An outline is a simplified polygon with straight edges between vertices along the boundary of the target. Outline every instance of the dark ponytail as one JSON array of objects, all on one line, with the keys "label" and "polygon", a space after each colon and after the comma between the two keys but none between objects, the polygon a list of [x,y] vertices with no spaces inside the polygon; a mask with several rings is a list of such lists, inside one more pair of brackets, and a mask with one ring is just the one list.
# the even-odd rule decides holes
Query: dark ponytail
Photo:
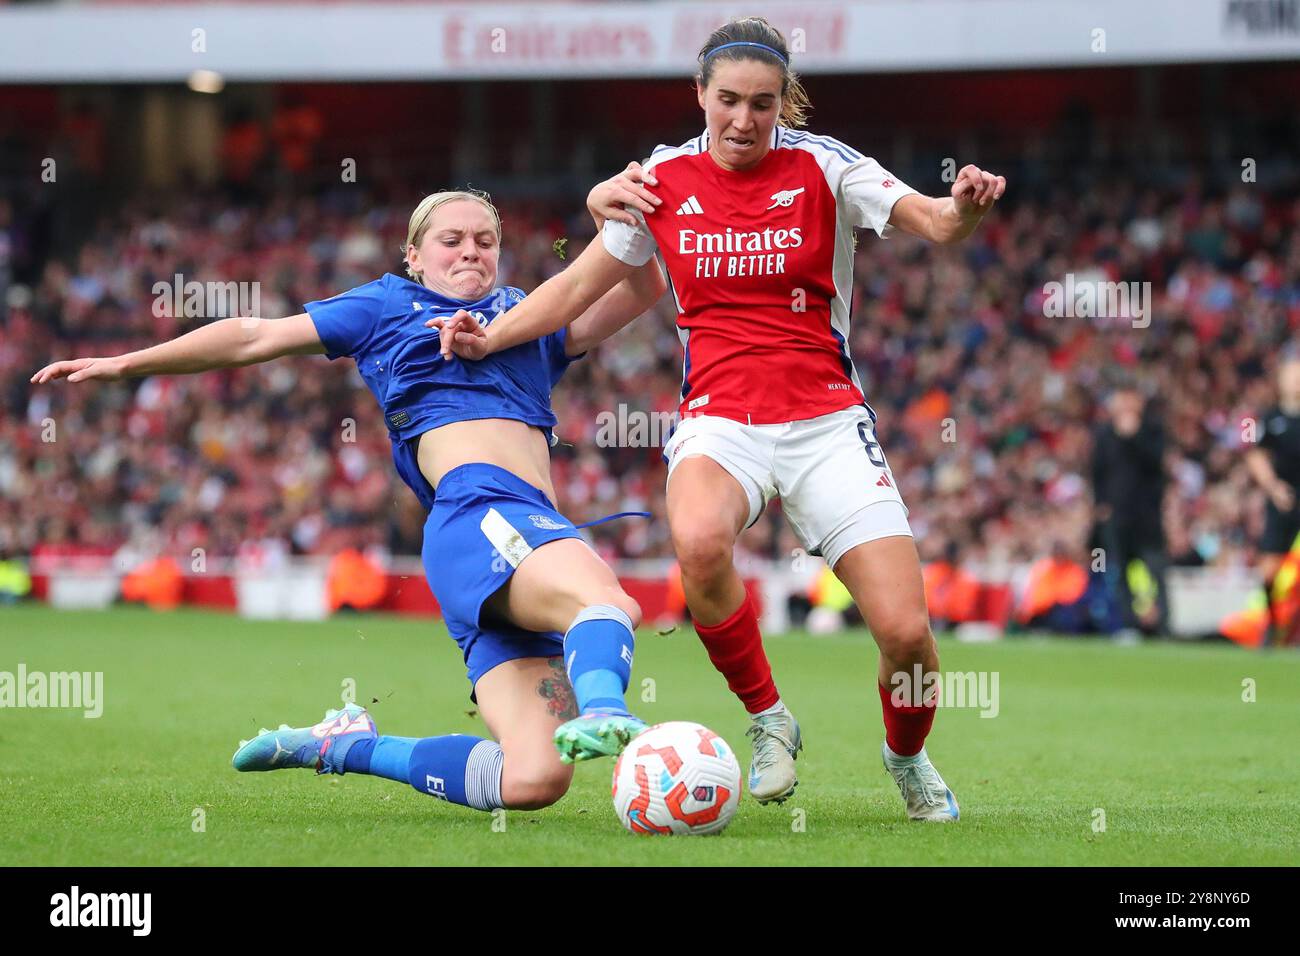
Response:
[{"label": "dark ponytail", "polygon": [[[715,64],[721,60],[741,61],[752,60],[778,67],[782,75],[780,123],[788,128],[799,128],[806,124],[808,112],[812,109],[810,101],[796,73],[790,68],[788,47],[782,34],[762,17],[749,17],[731,21],[713,32],[699,53],[700,68],[696,78],[701,87],[706,87],[711,79]],[[738,44],[719,50],[726,44]]]}]

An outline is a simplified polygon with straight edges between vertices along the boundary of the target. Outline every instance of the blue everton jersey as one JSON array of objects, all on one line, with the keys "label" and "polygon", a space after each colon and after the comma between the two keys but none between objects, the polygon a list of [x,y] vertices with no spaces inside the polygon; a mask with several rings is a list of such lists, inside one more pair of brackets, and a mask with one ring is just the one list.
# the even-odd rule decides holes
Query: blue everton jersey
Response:
[{"label": "blue everton jersey", "polygon": [[[482,299],[471,302],[446,297],[418,283],[390,274],[328,299],[306,303],[304,307],[312,319],[329,358],[351,357],[381,406],[394,444],[395,458],[406,441],[436,427],[465,420],[499,418],[515,420],[544,429],[549,442],[556,420],[551,405],[551,390],[572,360],[565,355],[566,329],[474,361],[442,359],[438,330],[424,327],[428,318],[447,317],[464,308],[486,325],[524,299],[525,293],[514,287],[500,287]],[[427,506],[432,494],[412,485]],[[413,477],[400,467],[409,485]]]}]

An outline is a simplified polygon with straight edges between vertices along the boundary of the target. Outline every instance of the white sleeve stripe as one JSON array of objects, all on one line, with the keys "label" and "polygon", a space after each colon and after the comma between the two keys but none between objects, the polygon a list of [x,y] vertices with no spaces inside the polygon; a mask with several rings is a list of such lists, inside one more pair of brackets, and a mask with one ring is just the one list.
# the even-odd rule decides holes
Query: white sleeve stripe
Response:
[{"label": "white sleeve stripe", "polygon": [[698,155],[697,142],[693,140],[677,146],[661,145],[657,146],[648,159],[643,164],[643,169],[649,169],[661,163],[684,156]]},{"label": "white sleeve stripe", "polygon": [[843,143],[830,137],[816,135],[804,132],[791,132],[786,136],[787,143],[793,146],[814,145],[830,151],[834,153],[847,162],[857,162],[865,159],[864,155]]}]

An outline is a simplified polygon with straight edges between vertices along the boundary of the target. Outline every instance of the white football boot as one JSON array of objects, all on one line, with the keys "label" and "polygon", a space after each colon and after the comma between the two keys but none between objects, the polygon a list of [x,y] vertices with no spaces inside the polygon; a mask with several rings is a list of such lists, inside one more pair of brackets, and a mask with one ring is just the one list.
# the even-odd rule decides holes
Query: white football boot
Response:
[{"label": "white football boot", "polygon": [[882,757],[886,769],[894,779],[906,803],[908,816],[912,819],[933,822],[950,822],[959,820],[959,808],[954,796],[928,758],[924,747],[916,755],[904,757],[893,754],[885,742],[882,746]]},{"label": "white football boot", "polygon": [[751,715],[752,724],[746,734],[753,740],[753,753],[749,771],[748,785],[751,794],[759,804],[782,803],[791,796],[798,784],[794,765],[797,754],[802,747],[800,729],[793,715],[784,706],[780,712],[768,715]]}]

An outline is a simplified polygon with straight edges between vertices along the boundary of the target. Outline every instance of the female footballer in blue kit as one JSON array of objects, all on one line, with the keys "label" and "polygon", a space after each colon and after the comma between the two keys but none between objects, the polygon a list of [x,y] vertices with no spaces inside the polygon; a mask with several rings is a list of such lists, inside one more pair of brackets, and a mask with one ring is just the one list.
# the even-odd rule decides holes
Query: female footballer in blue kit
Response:
[{"label": "female footballer in blue kit", "polygon": [[[391,274],[329,299],[307,303],[304,313],[276,321],[225,318],[163,344],[120,356],[55,362],[34,375],[31,382],[106,380],[249,365],[288,355],[350,356],[383,409],[398,471],[428,509],[422,561],[449,630],[464,654],[474,698],[495,741],[462,734],[423,738],[380,736],[368,711],[351,703],[312,727],[269,731],[241,744],[232,761],[241,772],[310,766],[320,773],[360,772],[408,782],[420,792],[481,810],[542,808],[558,800],[570,785],[573,761],[617,753],[645,725],[626,710],[625,699],[640,608],[557,508],[548,465],[553,414],[549,393],[570,362],[650,308],[666,288],[654,259],[563,330],[478,363],[446,358],[425,321],[465,310],[489,324],[525,297],[518,288],[495,288],[502,226],[488,197],[473,192],[442,192],[425,197],[411,216],[404,258],[412,281]],[[587,200],[598,225],[627,202],[648,210],[652,197],[625,172],[595,188]]]}]

